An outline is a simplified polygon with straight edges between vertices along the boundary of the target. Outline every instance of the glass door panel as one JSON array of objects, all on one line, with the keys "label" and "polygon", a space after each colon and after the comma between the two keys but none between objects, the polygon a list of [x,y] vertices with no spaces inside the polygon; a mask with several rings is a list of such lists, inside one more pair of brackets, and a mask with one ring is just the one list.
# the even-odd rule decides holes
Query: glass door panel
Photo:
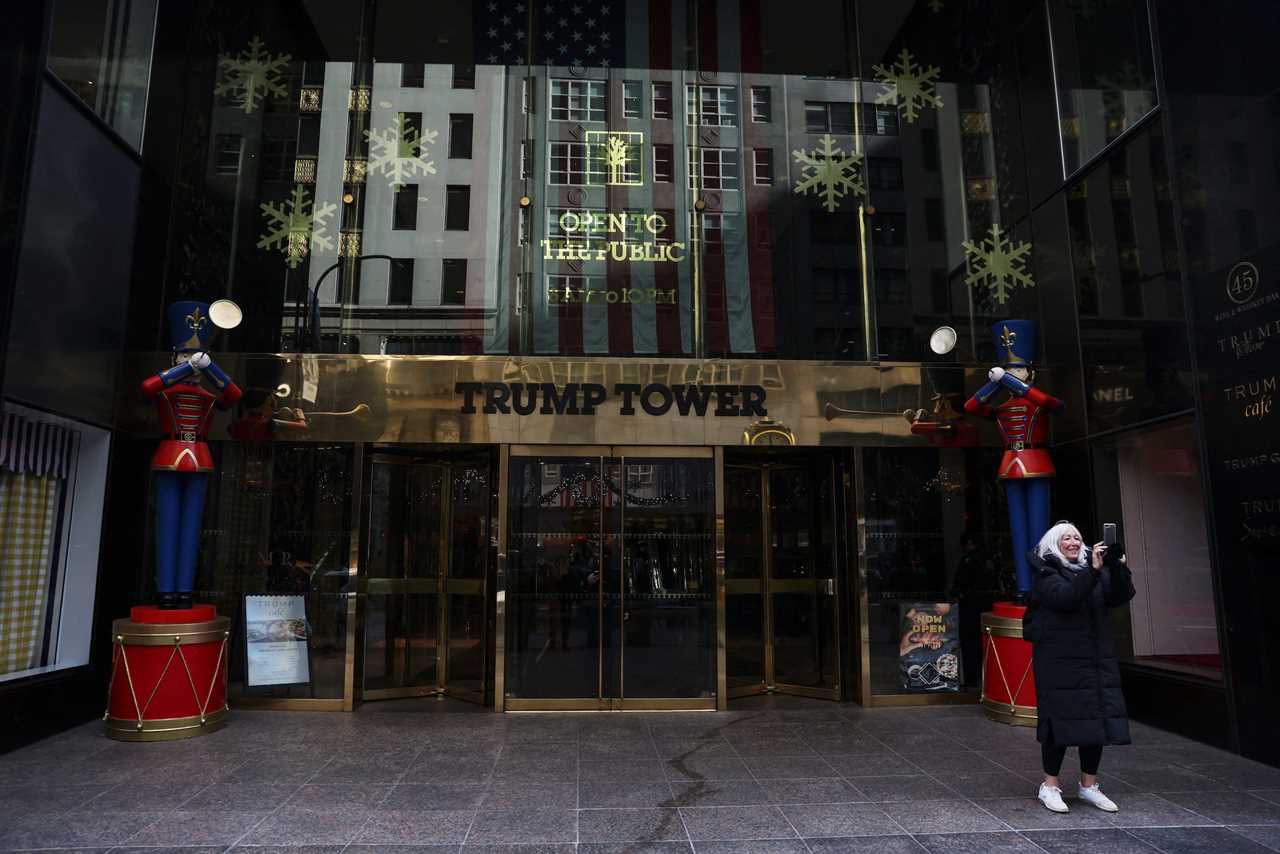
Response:
[{"label": "glass door panel", "polygon": [[610,489],[622,492],[622,623],[623,629],[621,698],[712,698],[715,693],[715,602],[712,548],[714,529],[714,465],[711,459],[623,459],[621,480],[609,482]]},{"label": "glass door panel", "polygon": [[725,466],[724,473],[726,613],[726,676],[729,696],[763,692],[767,687],[765,604],[765,528],[763,522],[762,470],[756,467]]},{"label": "glass door panel", "polygon": [[440,665],[438,642],[440,611],[441,544],[445,541],[444,510],[444,485],[447,472],[443,467],[376,458],[372,462],[370,509],[366,541],[364,697],[370,699],[393,696],[410,696],[435,690]]},{"label": "glass door panel", "polygon": [[829,540],[829,528],[822,519],[832,512],[831,471],[816,464],[812,466],[773,466],[768,469],[770,568],[769,580],[773,655],[773,682],[779,686],[804,689],[808,692],[837,692],[837,659],[836,606],[833,552],[835,544]]},{"label": "glass door panel", "polygon": [[539,456],[536,448],[511,455],[509,474],[506,598],[508,615],[505,672],[507,709],[712,707],[715,694],[714,465],[709,452],[662,459],[631,448],[583,448],[581,452]]},{"label": "glass door panel", "polygon": [[507,569],[506,597],[508,613],[506,660],[506,690],[509,698],[572,699],[597,698],[601,695],[602,545],[602,459],[598,457],[512,457],[509,470]]},{"label": "glass door panel", "polygon": [[730,697],[773,691],[839,699],[839,643],[834,520],[834,488],[831,465],[821,459],[798,464],[767,463],[725,466],[726,601],[726,676]]},{"label": "glass door panel", "polygon": [[450,478],[451,501],[448,506],[449,556],[445,588],[446,602],[446,652],[444,687],[448,693],[482,702],[485,685],[487,645],[486,624],[486,583],[489,547],[490,481],[488,465],[465,463],[451,465]]}]

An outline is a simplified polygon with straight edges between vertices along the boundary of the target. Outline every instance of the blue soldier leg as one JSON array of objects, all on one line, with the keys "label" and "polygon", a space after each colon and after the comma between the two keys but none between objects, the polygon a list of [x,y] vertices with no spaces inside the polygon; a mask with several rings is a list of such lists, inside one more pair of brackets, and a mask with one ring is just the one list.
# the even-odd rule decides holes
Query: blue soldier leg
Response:
[{"label": "blue soldier leg", "polygon": [[175,472],[160,471],[155,474],[155,488],[156,520],[155,539],[157,592],[170,593],[176,590],[178,558],[180,498],[180,476]]},{"label": "blue soldier leg", "polygon": [[1017,590],[1021,594],[1026,594],[1032,587],[1031,571],[1026,555],[1031,546],[1029,532],[1027,497],[1028,480],[1018,479],[1006,479],[1005,484]]},{"label": "blue soldier leg", "polygon": [[194,587],[199,550],[207,476],[203,473],[186,473],[179,476],[182,480],[181,513],[179,521],[180,538],[177,553],[177,582],[176,593],[191,593]]},{"label": "blue soldier leg", "polygon": [[1050,478],[1035,478],[1025,481],[1027,508],[1027,526],[1028,538],[1032,548],[1048,529],[1049,525]]}]

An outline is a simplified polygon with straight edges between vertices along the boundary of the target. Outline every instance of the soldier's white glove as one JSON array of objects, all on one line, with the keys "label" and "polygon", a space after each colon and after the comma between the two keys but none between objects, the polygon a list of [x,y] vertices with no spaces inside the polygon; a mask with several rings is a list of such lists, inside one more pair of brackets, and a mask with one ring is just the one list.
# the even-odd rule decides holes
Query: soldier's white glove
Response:
[{"label": "soldier's white glove", "polygon": [[199,350],[191,355],[189,362],[196,370],[202,371],[210,365],[212,360],[208,354]]},{"label": "soldier's white glove", "polygon": [[988,377],[991,382],[999,383],[1005,374],[1005,369],[997,366],[990,369],[988,373]]}]

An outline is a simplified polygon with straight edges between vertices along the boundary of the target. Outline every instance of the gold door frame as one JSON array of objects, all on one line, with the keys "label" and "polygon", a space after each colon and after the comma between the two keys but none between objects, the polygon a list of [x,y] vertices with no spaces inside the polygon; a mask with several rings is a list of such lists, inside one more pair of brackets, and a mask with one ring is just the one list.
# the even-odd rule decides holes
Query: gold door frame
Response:
[{"label": "gold door frame", "polygon": [[[774,523],[771,512],[771,483],[770,472],[776,469],[805,469],[804,464],[788,462],[761,461],[734,463],[728,467],[750,470],[758,475],[760,486],[760,520],[763,548],[760,579],[745,583],[757,588],[762,602],[762,633],[764,674],[762,683],[732,688],[727,695],[732,698],[774,693],[840,701],[843,660],[842,640],[840,565],[836,536],[830,543],[833,578],[792,581],[778,581],[774,579],[774,560],[772,542]],[[833,666],[834,685],[830,688],[821,688],[778,682],[776,678],[773,593],[778,592],[807,592],[812,588],[817,596],[831,600],[835,641],[832,647],[836,657]],[[836,512],[838,504],[834,460],[823,456],[826,471],[822,476],[830,479],[831,494],[829,511],[834,524],[838,526]],[[821,589],[825,580],[827,589]]]},{"label": "gold door frame", "polygon": [[[719,533],[722,529],[722,454],[718,448],[608,445],[511,445],[503,447],[500,504],[501,531],[499,543],[498,622],[497,673],[495,677],[495,709],[501,711],[623,711],[666,710],[710,711],[724,708],[724,662],[722,597],[723,559]],[[603,460],[616,458],[624,463],[628,459],[713,459],[713,487],[715,494],[713,552],[717,614],[716,651],[717,672],[716,676],[717,696],[708,698],[625,698],[625,635],[619,641],[619,691],[624,697],[603,698],[603,631],[598,631],[597,694],[595,698],[515,698],[505,696],[505,594],[509,507],[509,469],[511,458],[576,457]],[[598,584],[597,619],[603,621],[603,584]],[[599,527],[602,540],[608,535],[602,500]],[[620,511],[625,515],[625,501]],[[620,563],[619,572],[625,571]]]}]

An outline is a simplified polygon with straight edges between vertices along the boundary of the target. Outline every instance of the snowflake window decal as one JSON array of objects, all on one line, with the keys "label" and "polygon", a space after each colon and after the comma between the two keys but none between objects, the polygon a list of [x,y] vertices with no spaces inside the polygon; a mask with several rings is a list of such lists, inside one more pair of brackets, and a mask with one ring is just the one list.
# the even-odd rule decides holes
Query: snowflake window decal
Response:
[{"label": "snowflake window decal", "polygon": [[426,147],[435,142],[439,134],[432,130],[420,130],[405,122],[405,114],[398,114],[389,127],[379,130],[365,130],[365,136],[369,143],[368,169],[372,172],[377,172],[387,177],[391,189],[398,190],[411,179],[419,175],[437,174],[434,162],[426,158]]},{"label": "snowflake window decal", "polygon": [[821,197],[823,205],[828,212],[834,212],[846,194],[866,195],[866,190],[862,180],[860,167],[862,155],[854,152],[847,153],[835,145],[835,139],[828,133],[819,138],[819,147],[812,152],[793,150],[793,156],[801,168],[801,179],[795,183],[795,193],[802,194],[810,192]]},{"label": "snowflake window decal", "polygon": [[908,122],[914,122],[918,117],[922,108],[929,107],[941,108],[943,103],[934,88],[941,70],[935,66],[923,66],[917,63],[909,51],[904,48],[898,55],[897,61],[887,67],[879,64],[872,66],[877,78],[877,82],[887,87],[886,91],[876,97],[876,105],[897,105]]},{"label": "snowflake window decal", "polygon": [[295,270],[312,250],[329,250],[334,248],[334,242],[325,232],[327,221],[337,210],[337,204],[330,203],[314,206],[305,187],[300,184],[296,184],[290,197],[283,202],[266,202],[259,205],[267,221],[267,230],[259,239],[257,247],[261,249],[279,249],[285,253],[287,266]]},{"label": "snowflake window decal", "polygon": [[292,59],[290,54],[273,55],[266,51],[264,42],[256,35],[249,43],[247,48],[235,56],[223,56],[219,58],[219,66],[224,74],[224,80],[215,87],[214,94],[238,99],[239,107],[247,114],[252,113],[266,96],[283,97],[288,94],[288,88],[280,82],[281,73]]},{"label": "snowflake window decal", "polygon": [[999,225],[992,224],[989,235],[976,242],[969,240],[963,242],[969,269],[964,281],[973,288],[985,287],[999,304],[1006,303],[1013,288],[1022,287],[1034,287],[1035,283],[1031,274],[1025,267],[1032,247],[1029,242],[1014,243],[1001,229]]}]

